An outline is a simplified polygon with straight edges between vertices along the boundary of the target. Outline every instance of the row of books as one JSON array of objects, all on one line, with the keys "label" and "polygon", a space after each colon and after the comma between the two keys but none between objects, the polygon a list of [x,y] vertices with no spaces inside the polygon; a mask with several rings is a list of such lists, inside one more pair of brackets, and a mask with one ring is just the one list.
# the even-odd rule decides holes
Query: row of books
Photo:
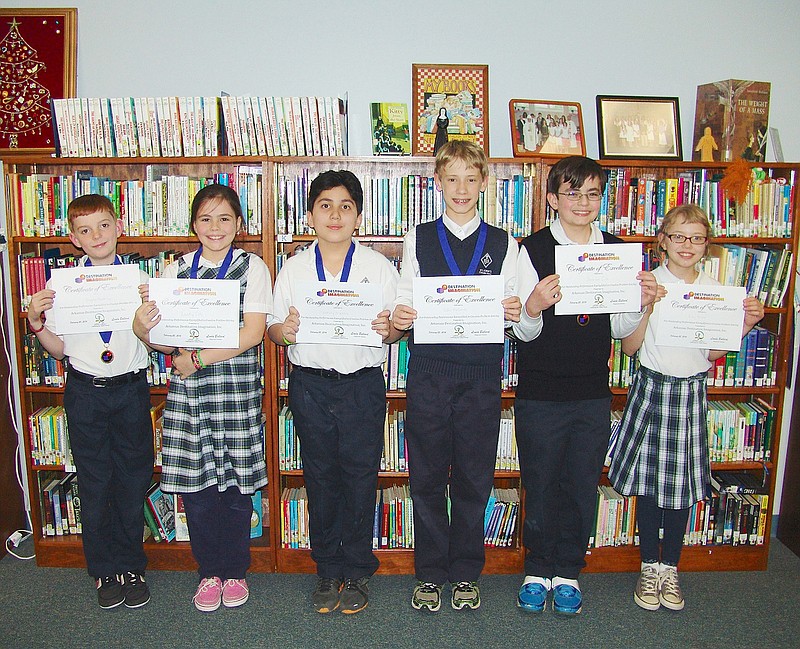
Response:
[{"label": "row of books", "polygon": [[77,171],[73,175],[29,174],[8,173],[9,202],[14,205],[17,216],[16,231],[20,236],[33,237],[67,236],[69,232],[67,210],[69,203],[76,197],[88,194],[100,194],[110,199],[123,223],[125,233],[130,236],[188,236],[191,204],[197,192],[207,185],[214,183],[226,185],[237,191],[242,207],[246,233],[254,235],[262,234],[263,168],[259,165],[236,165],[228,172],[222,172],[204,177],[193,177],[168,174],[168,165],[149,165],[142,179],[120,180],[94,175],[88,171]]},{"label": "row of books", "polygon": [[[380,471],[391,472],[404,472],[408,470],[408,453],[405,435],[405,410],[390,411],[387,407],[384,429],[384,442],[380,464]],[[300,450],[301,444],[294,428],[293,413],[285,403],[278,413],[278,447],[279,471],[295,471],[304,469]],[[519,471],[519,463],[514,424],[514,407],[502,410],[499,425],[499,435],[495,467],[496,471]]]},{"label": "row of books", "polygon": [[715,462],[760,461],[771,461],[771,445],[775,435],[774,427],[775,423],[776,408],[763,399],[759,398],[749,402],[709,401],[707,423],[710,461]]},{"label": "row of books", "polygon": [[[413,505],[408,484],[377,489],[373,523],[373,549],[414,549]],[[514,542],[520,505],[519,491],[515,489],[503,489],[494,487],[486,505],[484,523],[484,544],[490,547],[511,547]],[[281,548],[309,548],[307,492],[304,487],[285,487],[281,496]]]},{"label": "row of books", "polygon": [[82,533],[82,524],[81,505],[76,474],[73,472],[65,474],[53,471],[42,471],[38,473],[40,500],[41,528],[43,537],[52,536],[61,536]]},{"label": "row of books", "polygon": [[786,247],[778,249],[711,244],[702,263],[704,271],[723,285],[745,287],[749,296],[757,297],[766,307],[778,307],[782,304],[789,282],[793,256],[792,251]]},{"label": "row of books", "polygon": [[739,352],[729,352],[724,356],[717,359],[709,370],[707,384],[711,387],[769,387],[775,385],[777,380],[777,351],[778,339],[776,334],[761,326],[756,326],[742,338],[741,346]]},{"label": "row of books", "polygon": [[[62,405],[40,407],[30,414],[27,421],[31,453],[31,465],[36,466],[58,466],[69,472],[75,469],[69,437],[69,429],[66,413]],[[162,402],[150,408],[156,466],[161,466],[161,441],[163,426],[163,410],[166,402]]]},{"label": "row of books", "polygon": [[[708,214],[714,237],[791,237],[793,224],[791,210],[795,180],[793,171],[789,180],[771,177],[762,169],[754,168],[747,198],[738,204],[727,198],[720,184],[722,177],[716,170],[698,169],[679,173],[673,178],[660,179],[646,175],[635,176],[636,170],[622,167],[606,169],[608,180],[600,208],[599,219],[601,228],[617,235],[655,236],[663,217],[673,206],[689,203],[697,204]],[[555,218],[555,211],[547,204],[545,217],[548,224]]]},{"label": "row of books", "polygon": [[181,157],[229,155],[234,156],[342,156],[347,155],[347,100],[336,97],[258,97],[224,95],[220,97],[173,97],[75,98],[51,100],[57,155],[67,157]]},{"label": "row of books", "polygon": [[[375,177],[370,170],[359,175],[364,189],[363,218],[358,234],[362,236],[402,236],[413,226],[436,219],[443,213],[444,205],[441,193],[437,190],[432,176],[411,174]],[[488,223],[509,231],[513,236],[522,237],[532,232],[535,203],[535,177],[531,175],[513,174],[508,179],[491,175],[488,180],[487,191],[482,194],[477,207],[479,215]],[[308,168],[297,173],[279,172],[275,189],[275,212],[276,234],[285,240],[290,240],[292,235],[308,235],[313,233],[307,222],[307,195],[311,179]]]}]

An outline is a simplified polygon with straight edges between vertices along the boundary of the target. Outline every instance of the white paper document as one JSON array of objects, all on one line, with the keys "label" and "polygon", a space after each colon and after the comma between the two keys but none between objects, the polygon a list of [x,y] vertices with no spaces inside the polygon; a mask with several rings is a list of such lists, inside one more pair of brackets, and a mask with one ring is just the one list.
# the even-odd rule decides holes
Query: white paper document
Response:
[{"label": "white paper document", "polygon": [[237,348],[239,344],[239,312],[240,284],[238,280],[217,280],[153,278],[149,283],[149,298],[155,301],[162,319],[150,332],[150,341],[155,344],[195,349],[214,348]]},{"label": "white paper document", "polygon": [[502,343],[504,336],[504,313],[502,302],[504,295],[504,278],[500,275],[417,277],[413,279],[413,308],[418,312],[414,325],[414,343]]},{"label": "white paper document", "polygon": [[554,305],[556,315],[635,312],[641,310],[641,290],[636,276],[642,268],[642,245],[638,243],[619,244],[559,245],[555,247],[555,273],[559,275],[561,300]]},{"label": "white paper document", "polygon": [[135,312],[142,302],[137,288],[141,282],[139,266],[134,265],[104,265],[100,266],[78,266],[70,268],[53,269],[51,273],[50,288],[55,291],[54,307],[47,313],[48,324],[58,335],[107,331],[130,330]]},{"label": "white paper document", "polygon": [[372,347],[379,347],[383,345],[381,335],[372,329],[372,322],[383,309],[383,288],[379,284],[348,282],[299,281],[293,289],[293,303],[300,315],[300,326],[296,338],[297,343],[307,343],[361,345]]},{"label": "white paper document", "polygon": [[746,296],[746,289],[742,287],[676,284],[664,284],[668,294],[659,301],[656,342],[660,345],[736,351],[740,350],[744,318],[743,302]]}]

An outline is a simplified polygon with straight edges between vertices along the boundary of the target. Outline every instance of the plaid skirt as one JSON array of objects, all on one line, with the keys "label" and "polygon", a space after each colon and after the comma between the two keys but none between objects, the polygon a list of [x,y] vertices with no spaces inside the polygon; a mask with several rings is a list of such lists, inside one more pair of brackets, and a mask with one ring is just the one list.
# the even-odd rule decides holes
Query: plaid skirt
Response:
[{"label": "plaid skirt", "polygon": [[162,445],[162,467],[161,488],[166,492],[196,492],[214,485],[221,491],[234,485],[243,493],[252,493],[267,483],[263,438],[261,374],[258,347],[254,347],[227,361],[212,364],[184,379],[171,381],[164,413],[164,425]]},{"label": "plaid skirt", "polygon": [[608,476],[613,487],[623,495],[640,495],[654,498],[658,506],[665,509],[682,509],[690,507],[696,502],[710,496],[710,470],[707,431],[706,373],[702,373],[688,378],[681,378],[664,375],[641,366],[633,380],[620,426],[619,435]]}]

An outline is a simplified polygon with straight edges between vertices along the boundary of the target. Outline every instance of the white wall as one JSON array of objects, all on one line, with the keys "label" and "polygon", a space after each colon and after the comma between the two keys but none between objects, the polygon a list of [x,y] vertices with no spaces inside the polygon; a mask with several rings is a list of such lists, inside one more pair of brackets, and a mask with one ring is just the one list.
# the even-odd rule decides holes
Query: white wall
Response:
[{"label": "white wall", "polygon": [[[800,76],[795,69],[800,58],[800,21],[795,0],[766,0],[756,5],[750,0],[576,0],[571,3],[536,0],[463,0],[459,2],[354,0],[214,0],[71,0],[63,4],[78,6],[78,96],[216,95],[223,90],[234,95],[328,95],[350,93],[350,154],[371,155],[368,108],[371,101],[411,101],[411,63],[472,63],[489,65],[489,116],[490,152],[493,157],[511,156],[508,102],[510,98],[549,99],[581,103],[589,156],[598,155],[595,104],[596,94],[679,96],[685,160],[690,157],[696,86],[730,77],[772,82],[769,125],[779,129],[786,161],[800,161]],[[50,7],[56,2],[6,2],[5,7]]]},{"label": "white wall", "polygon": [[[766,0],[757,5],[748,0],[576,0],[571,3],[536,0],[463,0],[459,2],[354,0],[235,0],[224,2],[205,0],[71,0],[63,4],[78,6],[78,95],[87,96],[213,95],[224,89],[231,94],[274,95],[324,95],[348,92],[351,100],[351,155],[370,155],[368,104],[372,101],[411,101],[411,63],[466,63],[489,64],[490,154],[495,157],[511,156],[508,102],[511,98],[549,99],[581,102],[587,136],[587,154],[597,156],[595,94],[679,96],[685,159],[690,157],[696,88],[699,84],[731,78],[771,81],[772,87],[769,125],[779,129],[786,160],[800,160],[800,121],[794,118],[800,102],[800,82],[795,67],[800,58],[800,20],[794,0]],[[7,1],[9,7],[48,7],[60,3]]]}]

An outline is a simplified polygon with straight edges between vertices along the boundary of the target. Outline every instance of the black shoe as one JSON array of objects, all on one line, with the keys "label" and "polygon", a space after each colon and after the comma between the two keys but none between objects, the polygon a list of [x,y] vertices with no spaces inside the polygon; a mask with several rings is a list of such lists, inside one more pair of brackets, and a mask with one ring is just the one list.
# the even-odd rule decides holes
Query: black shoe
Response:
[{"label": "black shoe", "polygon": [[319,577],[316,587],[312,595],[312,602],[316,611],[320,613],[328,613],[334,610],[339,606],[340,598],[340,593],[342,582],[338,579]]},{"label": "black shoe", "polygon": [[124,602],[127,608],[137,608],[146,605],[150,600],[150,591],[143,574],[128,571],[122,574],[122,586],[124,593]]},{"label": "black shoe", "polygon": [[369,577],[364,577],[357,579],[345,579],[344,585],[339,598],[339,607],[342,613],[349,614],[356,613],[366,608],[368,600],[368,587]]},{"label": "black shoe", "polygon": [[96,586],[99,606],[104,609],[110,609],[122,604],[125,600],[125,594],[122,585],[119,580],[119,576],[111,575],[96,579]]}]

